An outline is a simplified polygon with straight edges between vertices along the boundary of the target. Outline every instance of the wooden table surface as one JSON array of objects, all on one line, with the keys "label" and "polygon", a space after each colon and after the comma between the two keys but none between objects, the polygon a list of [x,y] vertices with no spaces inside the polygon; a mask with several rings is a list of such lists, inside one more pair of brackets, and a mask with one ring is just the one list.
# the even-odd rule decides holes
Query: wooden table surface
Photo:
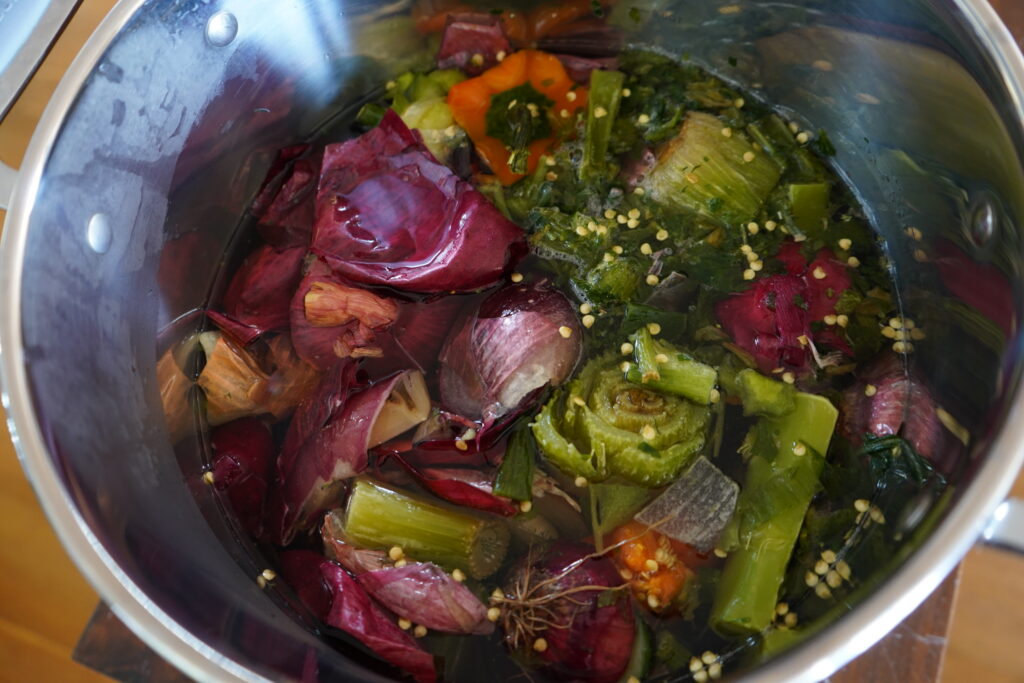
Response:
[{"label": "wooden table surface", "polygon": [[[41,681],[82,682],[110,680],[70,660],[70,655],[99,598],[81,577],[50,528],[20,468],[4,428],[0,426],[0,681]],[[1024,559],[1000,551],[978,546],[966,557],[949,633],[949,643],[940,679],[945,683],[980,680],[989,683],[1024,683]],[[34,125],[60,77],[90,33],[113,4],[115,0],[84,0],[82,7],[14,109],[0,127],[0,160],[17,168]],[[878,657],[871,651],[844,673],[843,681],[877,681],[881,683],[924,680],[917,674],[936,669],[937,662],[906,661],[885,667],[870,666]],[[948,589],[915,615],[915,627],[889,637],[888,642],[941,636],[945,631],[952,591]],[[1015,35],[1024,36],[1024,0],[992,0]],[[1015,482],[1015,495],[1024,497],[1024,475]]]}]

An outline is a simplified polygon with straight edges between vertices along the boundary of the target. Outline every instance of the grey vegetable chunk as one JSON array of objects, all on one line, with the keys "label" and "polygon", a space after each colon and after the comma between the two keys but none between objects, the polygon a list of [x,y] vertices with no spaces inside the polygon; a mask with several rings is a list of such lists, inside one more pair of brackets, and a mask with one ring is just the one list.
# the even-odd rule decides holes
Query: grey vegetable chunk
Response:
[{"label": "grey vegetable chunk", "polygon": [[734,513],[739,492],[739,485],[724,474],[705,457],[701,456],[663,493],[635,516],[636,520],[649,526],[656,526],[659,532],[673,539],[693,546],[702,552],[710,551]]}]

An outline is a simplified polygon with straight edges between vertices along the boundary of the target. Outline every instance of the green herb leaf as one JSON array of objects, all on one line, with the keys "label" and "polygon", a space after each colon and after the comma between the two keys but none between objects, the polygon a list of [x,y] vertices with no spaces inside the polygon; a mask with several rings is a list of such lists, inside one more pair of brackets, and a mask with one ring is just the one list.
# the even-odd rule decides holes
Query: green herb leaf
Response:
[{"label": "green herb leaf", "polygon": [[488,135],[504,142],[510,151],[509,168],[514,172],[523,174],[526,170],[530,143],[551,136],[552,128],[549,116],[549,109],[554,102],[539,92],[529,82],[521,85],[492,96],[490,108],[486,116],[486,131]]},{"label": "green herb leaf", "polygon": [[532,487],[534,472],[534,461],[535,445],[533,436],[524,424],[516,429],[511,436],[502,462],[496,477],[493,490],[495,494],[519,501],[529,501],[532,497]]}]

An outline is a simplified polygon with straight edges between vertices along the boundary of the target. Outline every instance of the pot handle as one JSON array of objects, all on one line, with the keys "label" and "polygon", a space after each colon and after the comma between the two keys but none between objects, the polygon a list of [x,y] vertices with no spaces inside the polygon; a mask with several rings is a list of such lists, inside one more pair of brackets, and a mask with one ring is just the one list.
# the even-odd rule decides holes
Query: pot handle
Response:
[{"label": "pot handle", "polygon": [[[4,2],[0,9],[0,121],[1,123],[73,15],[82,0],[24,0]],[[17,172],[0,162],[0,209],[7,209]]]},{"label": "pot handle", "polygon": [[1018,499],[1010,498],[998,506],[992,518],[982,534],[982,539],[987,543],[1001,547],[1024,554],[1024,499]]}]

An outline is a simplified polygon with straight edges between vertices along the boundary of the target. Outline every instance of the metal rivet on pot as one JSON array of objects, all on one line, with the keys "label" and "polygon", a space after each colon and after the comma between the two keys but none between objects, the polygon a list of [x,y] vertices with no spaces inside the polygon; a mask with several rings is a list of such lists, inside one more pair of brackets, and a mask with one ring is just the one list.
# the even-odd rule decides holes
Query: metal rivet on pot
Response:
[{"label": "metal rivet on pot", "polygon": [[977,247],[985,247],[991,240],[997,231],[999,220],[999,215],[995,205],[989,198],[984,198],[977,201],[971,212],[967,228],[968,236],[973,244]]},{"label": "metal rivet on pot", "polygon": [[104,254],[109,250],[112,240],[112,230],[110,226],[109,219],[107,215],[103,213],[96,213],[90,219],[87,226],[86,238],[89,245],[97,254]]},{"label": "metal rivet on pot", "polygon": [[231,43],[237,35],[239,26],[235,15],[227,11],[218,11],[209,18],[206,27],[206,38],[209,44],[215,47],[224,47]]}]

